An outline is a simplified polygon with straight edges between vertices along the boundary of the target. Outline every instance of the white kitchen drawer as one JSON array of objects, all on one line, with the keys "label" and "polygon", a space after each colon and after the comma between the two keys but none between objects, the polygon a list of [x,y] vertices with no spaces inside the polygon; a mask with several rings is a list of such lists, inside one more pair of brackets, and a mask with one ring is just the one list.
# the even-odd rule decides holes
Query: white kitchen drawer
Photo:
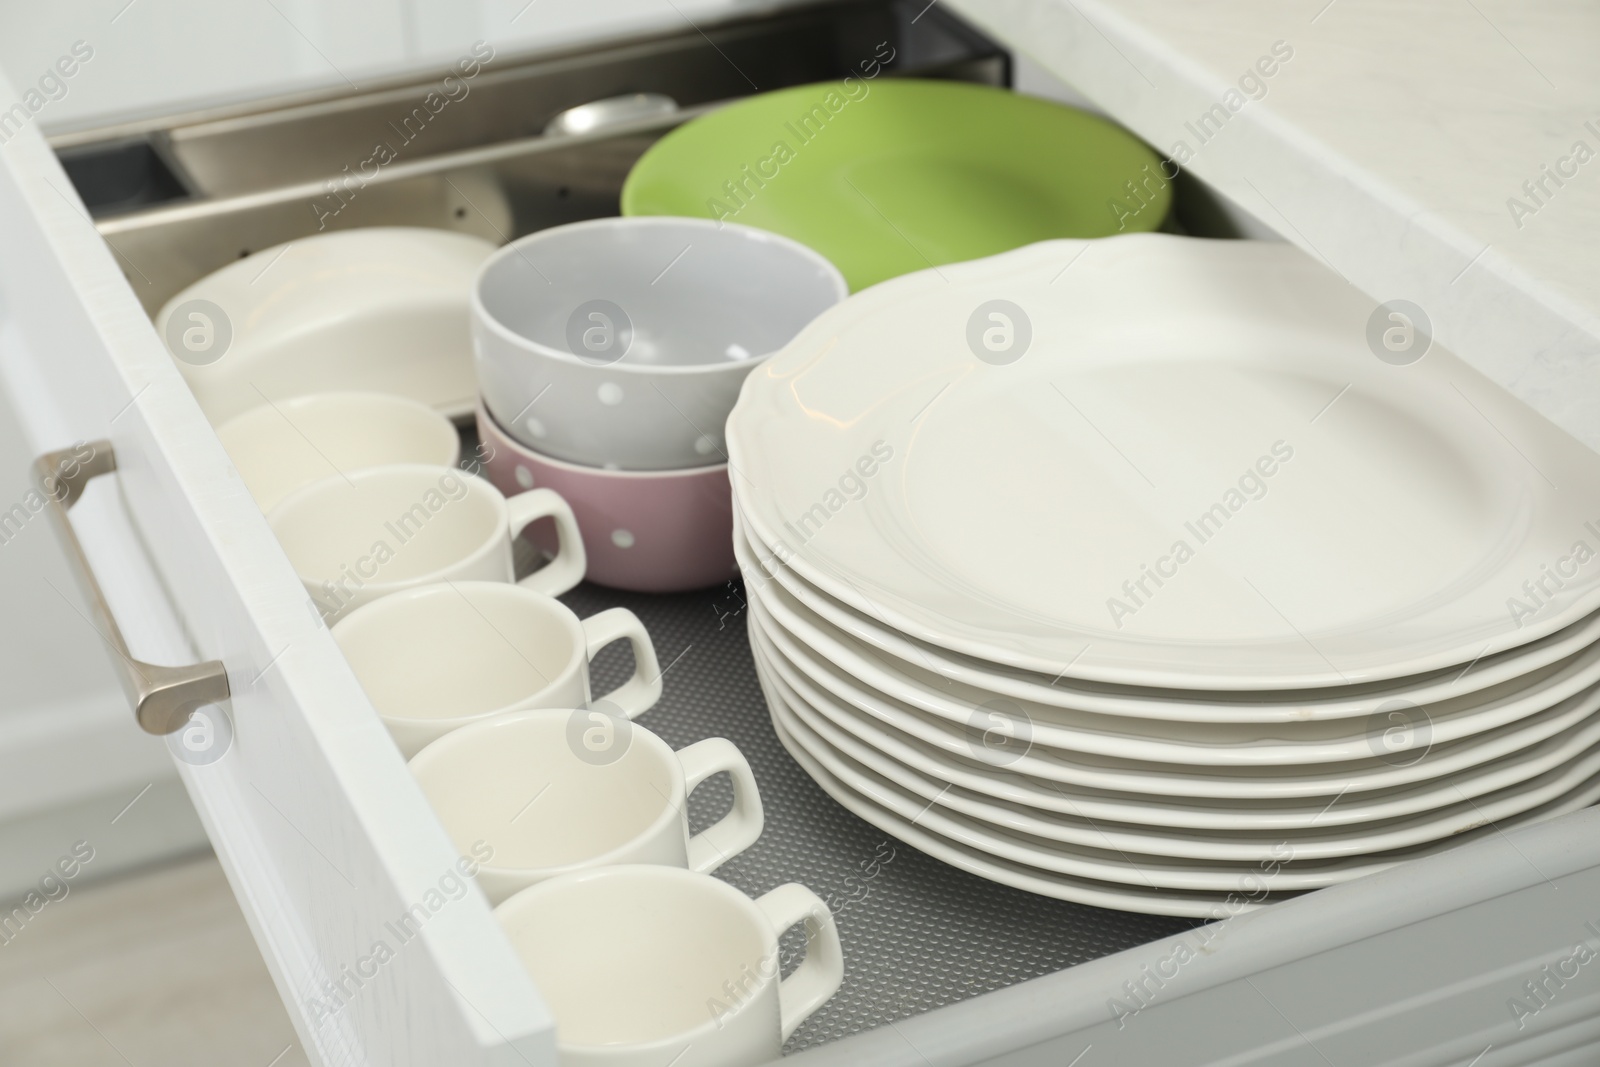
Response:
[{"label": "white kitchen drawer", "polygon": [[[7,235],[0,268],[6,319],[4,366],[36,449],[45,451],[103,438],[113,442],[119,468],[114,479],[98,479],[72,516],[133,654],[159,664],[218,658],[227,665],[236,735],[231,753],[213,766],[182,767],[183,777],[310,1055],[327,1063],[552,1063],[552,1027],[535,990],[476,893],[448,903],[422,924],[416,937],[364,982],[366,993],[320,1025],[306,1009],[325,981],[359,965],[379,941],[396,942],[387,928],[452,872],[457,857],[242,484],[43,138],[30,130],[0,149],[0,231]],[[103,656],[95,641],[79,634],[84,656]]]},{"label": "white kitchen drawer", "polygon": [[[146,312],[183,272],[210,269],[192,258],[164,256],[161,278],[142,276],[135,248],[158,250],[163,231],[128,216],[95,225],[39,131],[29,127],[0,147],[0,371],[23,413],[24,432],[38,453],[105,438],[116,451],[117,473],[96,479],[72,512],[74,528],[134,656],[173,665],[219,660],[226,668],[235,741],[222,761],[179,768],[311,1059],[327,1064],[555,1064],[553,1027],[538,994],[476,891],[455,894],[457,856],[157,337]],[[999,973],[963,992],[920,995],[963,946],[928,943],[928,965],[899,969],[899,984],[855,991],[867,1013],[796,1055],[803,1060],[893,1065],[1167,1063],[1592,1064],[1600,1043],[1600,963],[1579,969],[1530,1019],[1507,1008],[1544,967],[1599,939],[1600,857],[1600,812],[1587,810],[1229,920],[1180,968],[1171,964],[1180,942],[1198,946],[1201,935],[1093,909],[1054,912],[1109,931],[1053,975],[1021,962],[1016,985]],[[909,959],[907,943],[940,927],[937,913],[903,924],[863,908],[884,934],[845,940],[859,972],[871,972],[875,952]],[[259,192],[234,215],[264,237],[283,232],[273,197]],[[187,233],[186,253],[217,255],[196,232],[223,227],[222,214],[184,220],[177,205],[166,234]],[[986,949],[1029,961],[1034,946],[999,929]],[[898,870],[938,880],[940,865],[906,860]],[[839,811],[811,829],[823,836],[853,824]],[[398,923],[422,905],[414,936],[398,936]],[[807,856],[793,852],[794,878],[808,880]],[[101,656],[97,641],[78,635],[85,656]],[[704,597],[708,618],[721,609],[715,590]],[[747,730],[768,730],[754,708]],[[883,889],[916,898],[917,885]],[[789,801],[774,797],[775,822]],[[681,701],[715,694],[679,691]]]}]

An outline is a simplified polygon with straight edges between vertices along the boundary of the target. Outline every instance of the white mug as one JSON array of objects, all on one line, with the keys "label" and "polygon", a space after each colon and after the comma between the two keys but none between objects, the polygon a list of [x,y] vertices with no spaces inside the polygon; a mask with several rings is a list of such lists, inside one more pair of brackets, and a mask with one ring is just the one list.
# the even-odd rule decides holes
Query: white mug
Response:
[{"label": "white mug", "polygon": [[[665,866],[610,866],[563,875],[519,892],[495,911],[556,1020],[560,1061],[567,1067],[745,1067],[778,1060],[784,1040],[838,990],[844,973],[838,933],[827,905],[808,888],[790,882],[754,900],[714,877]],[[789,927],[805,922],[809,939],[805,958],[787,979],[779,980],[779,938]]]},{"label": "white mug", "polygon": [[454,467],[460,456],[460,438],[450,421],[430,407],[408,397],[374,392],[327,392],[265,402],[219,425],[217,434],[246,487],[264,512],[296,490],[334,474],[402,462]]},{"label": "white mug", "polygon": [[[534,709],[500,715],[471,724],[429,744],[409,765],[448,832],[464,849],[482,839],[494,848],[494,862],[480,867],[475,878],[493,904],[525,888],[573,870],[616,864],[660,864],[708,873],[756,842],[763,828],[763,809],[752,770],[738,748],[724,738],[708,738],[676,752],[652,732],[598,709]],[[688,793],[721,770],[731,773],[734,806],[722,820],[690,837],[686,809]]]},{"label": "white mug", "polygon": [[523,587],[554,596],[567,591],[582,580],[587,565],[582,538],[569,505],[550,489],[536,489],[507,498],[486,481],[456,469],[439,466],[403,464],[370,468],[324,478],[289,495],[267,515],[272,528],[324,618],[332,623],[356,608],[403,589],[440,581],[514,581],[512,543],[531,523],[546,516],[555,520],[558,542],[556,557],[520,582]]},{"label": "white mug", "polygon": [[625,608],[612,608],[582,621],[559,601],[522,586],[500,582],[447,582],[415,587],[362,606],[335,624],[332,632],[395,741],[409,760],[431,742],[465,725],[502,713],[529,708],[587,708],[591,702],[589,663],[602,648],[620,639],[631,643],[635,664],[631,679],[602,697],[630,720],[655,704],[662,691],[661,673],[651,639],[639,619]]}]

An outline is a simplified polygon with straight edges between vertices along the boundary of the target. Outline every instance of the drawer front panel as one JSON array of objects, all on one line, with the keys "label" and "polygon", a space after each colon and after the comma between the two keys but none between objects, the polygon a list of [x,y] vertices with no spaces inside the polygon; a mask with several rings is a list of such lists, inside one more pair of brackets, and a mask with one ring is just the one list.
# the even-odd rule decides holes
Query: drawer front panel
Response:
[{"label": "drawer front panel", "polygon": [[[310,1054],[326,1063],[553,1063],[553,1030],[536,991],[480,897],[461,876],[458,858],[175,368],[118,265],[38,131],[26,128],[0,148],[0,299],[6,320],[0,363],[37,453],[106,437],[115,448],[118,472],[96,480],[72,511],[74,527],[134,657],[165,665],[220,658],[230,673],[232,743],[214,763],[180,760],[178,766]],[[86,629],[62,639],[79,642],[85,655],[104,655],[104,643]],[[138,263],[124,263],[137,286]]]}]

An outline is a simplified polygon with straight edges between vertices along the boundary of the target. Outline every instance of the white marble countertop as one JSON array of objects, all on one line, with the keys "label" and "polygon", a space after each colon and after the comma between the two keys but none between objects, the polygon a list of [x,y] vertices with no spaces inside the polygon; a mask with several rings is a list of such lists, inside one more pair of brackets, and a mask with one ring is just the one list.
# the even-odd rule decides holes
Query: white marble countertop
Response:
[{"label": "white marble countertop", "polygon": [[1412,301],[1429,315],[1436,339],[1586,443],[1600,450],[1600,61],[1600,5],[1587,0],[1050,0],[948,0],[962,15],[1035,61],[1375,299]]}]

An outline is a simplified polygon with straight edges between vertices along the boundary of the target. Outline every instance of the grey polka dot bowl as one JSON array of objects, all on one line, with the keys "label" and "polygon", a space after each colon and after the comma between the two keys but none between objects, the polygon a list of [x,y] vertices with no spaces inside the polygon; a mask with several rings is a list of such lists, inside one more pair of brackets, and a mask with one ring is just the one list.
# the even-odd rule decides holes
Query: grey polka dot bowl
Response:
[{"label": "grey polka dot bowl", "polygon": [[544,456],[602,469],[644,471],[706,467],[725,463],[723,427],[748,372],[849,291],[840,272],[818,253],[788,238],[736,224],[677,217],[603,218],[542,230],[509,244],[485,261],[476,278],[472,301],[473,343],[479,382],[489,411],[510,436]]},{"label": "grey polka dot bowl", "polygon": [[[505,493],[517,493],[540,487],[556,490],[570,505],[580,529],[587,556],[587,580],[613,588],[650,593],[678,592],[721,585],[738,573],[734,557],[731,491],[727,464],[667,471],[613,471],[577,465],[542,455],[512,438],[480,403],[477,419],[486,476]],[[527,535],[544,548],[555,549],[554,531],[542,532],[537,524]],[[548,544],[540,543],[547,532]]]}]

